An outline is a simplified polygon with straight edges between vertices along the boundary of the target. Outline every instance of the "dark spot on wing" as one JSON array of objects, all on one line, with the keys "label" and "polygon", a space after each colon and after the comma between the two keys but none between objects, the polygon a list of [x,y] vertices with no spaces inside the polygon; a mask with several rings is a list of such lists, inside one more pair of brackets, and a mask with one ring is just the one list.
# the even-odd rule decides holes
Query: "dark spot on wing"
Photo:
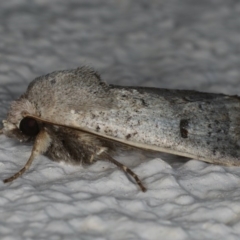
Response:
[{"label": "dark spot on wing", "polygon": [[131,138],[131,134],[127,134],[126,137],[126,139],[130,139]]},{"label": "dark spot on wing", "polygon": [[180,122],[180,133],[182,138],[188,138],[188,132],[189,124],[189,120],[187,119],[181,119]]},{"label": "dark spot on wing", "polygon": [[148,105],[144,99],[140,99],[142,103],[143,106],[148,106]]},{"label": "dark spot on wing", "polygon": [[218,149],[218,147],[215,147],[213,150],[213,155],[215,156]]},{"label": "dark spot on wing", "polygon": [[56,81],[55,79],[51,79],[50,81],[51,85],[53,85],[57,82]]}]

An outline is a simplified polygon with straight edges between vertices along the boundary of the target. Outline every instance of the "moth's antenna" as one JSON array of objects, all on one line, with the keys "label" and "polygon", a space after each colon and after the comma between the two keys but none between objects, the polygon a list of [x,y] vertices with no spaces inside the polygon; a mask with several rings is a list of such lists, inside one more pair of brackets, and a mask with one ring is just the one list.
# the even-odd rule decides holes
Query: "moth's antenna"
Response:
[{"label": "moth's antenna", "polygon": [[11,182],[19,177],[27,170],[28,170],[32,163],[35,157],[36,157],[42,153],[46,152],[50,144],[51,140],[50,136],[48,134],[45,130],[41,130],[39,134],[37,136],[35,140],[33,148],[30,156],[27,162],[23,168],[12,176],[13,177],[8,178],[3,181],[5,183]]},{"label": "moth's antenna", "polygon": [[136,182],[139,186],[143,192],[146,192],[147,190],[144,186],[141,181],[135,173],[130,169],[126,166],[112,158],[111,156],[106,153],[104,153],[100,155],[102,156],[100,157],[105,157],[108,161],[114,164],[122,170],[128,174],[132,177],[133,177]]}]

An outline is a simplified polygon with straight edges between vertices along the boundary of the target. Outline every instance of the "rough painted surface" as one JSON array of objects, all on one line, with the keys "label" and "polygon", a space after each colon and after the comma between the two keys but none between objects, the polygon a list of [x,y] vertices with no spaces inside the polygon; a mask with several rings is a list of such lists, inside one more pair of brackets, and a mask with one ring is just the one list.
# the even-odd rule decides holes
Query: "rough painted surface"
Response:
[{"label": "rough painted surface", "polygon": [[[134,85],[176,88],[232,94],[238,94],[240,74],[239,65],[239,21],[240,4],[235,1],[201,1],[193,3],[185,0],[180,4],[176,1],[138,1],[134,3],[126,1],[62,1],[36,1],[10,0],[0,4],[1,32],[0,97],[0,115],[3,120],[10,101],[24,92],[29,82],[36,77],[60,69],[70,69],[89,64],[99,71],[103,79],[110,83],[121,85]],[[226,167],[208,164],[194,160],[183,161],[179,158],[169,159],[164,155],[147,157],[136,152],[128,155],[118,157],[119,162],[130,163],[133,170],[140,175],[148,189],[147,193],[142,193],[123,173],[107,163],[100,162],[90,167],[80,167],[76,168],[52,162],[43,156],[36,159],[28,173],[10,185],[0,185],[0,239],[91,239],[239,239],[240,190],[240,169],[236,167]],[[23,166],[29,156],[31,147],[8,139],[0,136],[1,179],[4,179]]]}]

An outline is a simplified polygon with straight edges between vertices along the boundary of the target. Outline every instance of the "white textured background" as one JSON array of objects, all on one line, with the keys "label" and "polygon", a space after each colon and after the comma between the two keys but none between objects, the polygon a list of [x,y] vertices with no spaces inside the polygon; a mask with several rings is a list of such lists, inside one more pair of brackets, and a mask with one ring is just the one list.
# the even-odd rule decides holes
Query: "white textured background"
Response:
[{"label": "white textured background", "polygon": [[[10,101],[23,93],[29,82],[37,76],[61,69],[74,68],[81,65],[89,65],[98,70],[105,81],[116,84],[163,87],[238,94],[240,85],[240,2],[236,0],[203,0],[199,1],[181,0],[140,0],[136,1],[120,0],[50,0],[9,0],[0,2],[0,118],[4,119]],[[240,168],[211,165],[196,160],[184,161],[178,158],[163,161],[164,157],[156,158],[130,152],[128,156],[119,156],[118,159],[132,168],[141,178],[149,190],[143,194],[123,173],[110,164],[101,162],[85,169],[80,166],[76,168],[51,162],[45,157],[39,157],[27,173],[13,183],[5,185],[0,183],[0,240],[23,239],[47,239],[51,240],[66,239],[157,239],[229,239],[240,239]],[[31,151],[31,147],[0,136],[0,174],[1,180],[13,174],[24,165]]]}]

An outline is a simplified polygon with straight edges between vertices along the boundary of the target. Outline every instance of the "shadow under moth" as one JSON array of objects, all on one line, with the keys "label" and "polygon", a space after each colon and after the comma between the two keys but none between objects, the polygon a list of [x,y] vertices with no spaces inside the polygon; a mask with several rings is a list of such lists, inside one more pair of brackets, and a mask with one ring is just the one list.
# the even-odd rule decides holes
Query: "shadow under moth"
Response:
[{"label": "shadow under moth", "polygon": [[144,185],[135,173],[126,166],[115,160],[112,156],[116,150],[130,147],[168,153],[197,159],[211,163],[227,165],[240,165],[240,113],[240,98],[236,96],[229,96],[222,94],[205,93],[186,90],[174,90],[140,87],[128,87],[112,85],[102,82],[99,75],[94,71],[86,67],[82,67],[72,70],[58,71],[37,78],[30,83],[26,92],[17,100],[12,103],[6,120],[3,120],[3,127],[0,132],[8,137],[17,139],[21,141],[33,141],[33,146],[31,155],[23,168],[11,177],[4,180],[5,183],[13,181],[23,174],[31,165],[33,159],[39,155],[44,154],[54,161],[61,161],[71,164],[91,164],[99,160],[109,161],[131,176],[139,186],[142,191],[146,191]]}]

